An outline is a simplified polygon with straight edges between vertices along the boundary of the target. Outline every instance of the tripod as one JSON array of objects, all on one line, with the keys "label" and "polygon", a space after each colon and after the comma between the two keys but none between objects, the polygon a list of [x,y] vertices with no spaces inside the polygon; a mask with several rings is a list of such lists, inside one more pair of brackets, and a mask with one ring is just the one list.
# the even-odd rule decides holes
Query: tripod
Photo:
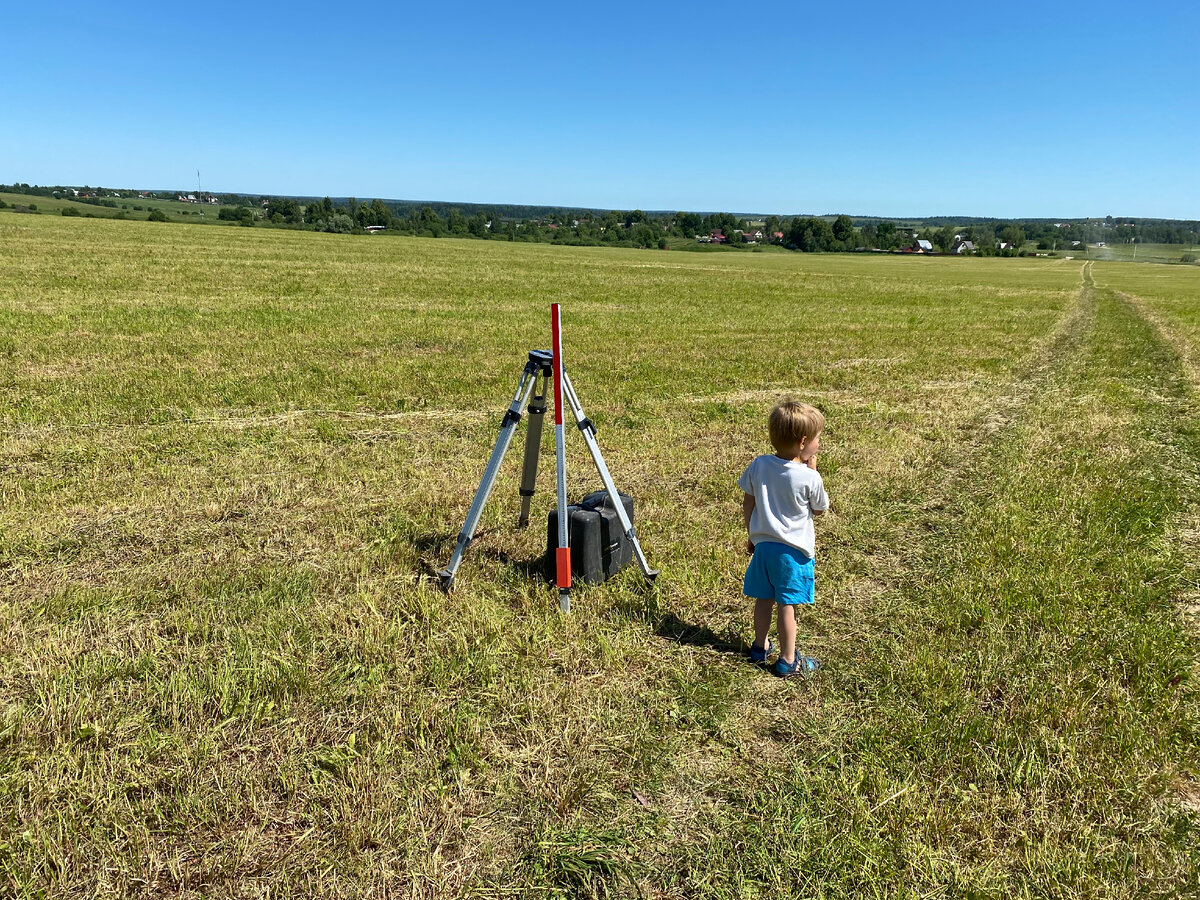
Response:
[{"label": "tripod", "polygon": [[[440,585],[446,593],[451,590],[464,553],[472,540],[485,505],[496,480],[501,463],[511,443],[526,406],[529,414],[520,487],[521,509],[517,527],[528,526],[531,500],[534,494],[546,405],[547,386],[554,370],[553,355],[550,351],[531,350],[512,401],[502,419],[500,434],[491,454],[448,566],[438,573]],[[560,368],[562,393],[584,438],[624,533],[647,580],[652,582],[659,573],[650,567],[641,549],[633,526],[618,495],[617,489],[595,439],[595,426],[585,415],[566,371]],[[565,462],[560,439],[557,443],[557,465],[558,469],[560,548],[565,549],[566,504],[565,499]],[[564,584],[560,555],[559,582],[560,604],[563,612],[569,612],[569,557]],[[556,419],[560,420],[561,410],[556,410]]]}]

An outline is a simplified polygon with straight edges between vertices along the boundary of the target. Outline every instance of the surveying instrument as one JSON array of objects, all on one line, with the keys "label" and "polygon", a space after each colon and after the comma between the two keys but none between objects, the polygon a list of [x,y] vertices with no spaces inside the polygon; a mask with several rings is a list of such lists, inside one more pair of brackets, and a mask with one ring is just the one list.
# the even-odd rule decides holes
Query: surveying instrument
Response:
[{"label": "surveying instrument", "polygon": [[451,590],[464,553],[471,542],[502,462],[527,406],[529,416],[520,486],[521,510],[517,527],[527,527],[539,460],[548,381],[553,384],[557,483],[557,520],[558,540],[555,561],[556,580],[561,610],[565,613],[570,612],[571,565],[565,461],[564,398],[569,405],[599,473],[606,493],[616,512],[624,538],[629,543],[646,579],[652,583],[659,571],[651,569],[638,542],[632,521],[626,510],[596,441],[594,425],[585,415],[562,361],[559,303],[551,306],[552,330],[552,351],[531,350],[512,401],[502,419],[500,434],[490,457],[448,566],[438,573],[440,585],[446,593]]}]

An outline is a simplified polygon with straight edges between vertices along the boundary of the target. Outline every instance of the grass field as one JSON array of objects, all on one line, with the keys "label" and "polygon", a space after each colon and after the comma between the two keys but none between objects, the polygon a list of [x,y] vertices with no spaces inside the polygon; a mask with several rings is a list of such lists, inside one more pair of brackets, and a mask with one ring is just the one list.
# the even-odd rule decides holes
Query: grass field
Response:
[{"label": "grass field", "polygon": [[[1195,678],[1200,478],[1200,269],[1078,261],[635,251],[420,239],[381,241],[299,232],[0,215],[0,697],[0,886],[15,897],[1016,897],[1182,896],[1200,890],[1200,715]],[[554,480],[543,470],[530,530],[515,530],[520,449],[514,448],[449,598],[430,577],[449,557],[528,349],[548,344],[550,301],[563,303],[566,363],[618,484],[636,498],[638,533],[660,581],[648,591],[635,570],[577,594],[570,618],[537,574]],[[750,666],[738,473],[766,446],[765,413],[787,392],[819,404],[829,420],[820,465],[838,512],[818,524],[818,603],[800,619],[800,647],[824,662],[814,679],[781,682]],[[573,497],[599,486],[578,434],[567,444]]]},{"label": "grass field", "polygon": [[1087,257],[1094,260],[1154,263],[1179,263],[1185,254],[1190,255],[1193,260],[1200,259],[1200,248],[1181,244],[1167,244],[1146,243],[1142,244],[1111,244],[1104,247],[1090,246],[1087,252]]},{"label": "grass field", "polygon": [[115,207],[102,206],[70,199],[0,192],[0,198],[11,207],[36,207],[35,214],[61,216],[64,209],[73,209],[79,212],[80,217],[105,218],[122,218],[146,221],[150,210],[160,210],[172,221],[204,224],[218,222],[219,205],[187,203],[173,200],[146,199],[138,197],[104,198],[113,202]]}]

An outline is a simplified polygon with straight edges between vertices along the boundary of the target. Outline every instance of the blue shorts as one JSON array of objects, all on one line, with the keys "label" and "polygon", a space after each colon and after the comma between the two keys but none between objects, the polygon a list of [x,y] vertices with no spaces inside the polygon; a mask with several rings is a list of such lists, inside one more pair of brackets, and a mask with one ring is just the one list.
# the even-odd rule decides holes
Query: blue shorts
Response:
[{"label": "blue shorts", "polygon": [[814,602],[814,561],[801,551],[783,543],[762,541],[757,544],[745,576],[743,591],[747,597],[770,600],[784,605],[810,604]]}]

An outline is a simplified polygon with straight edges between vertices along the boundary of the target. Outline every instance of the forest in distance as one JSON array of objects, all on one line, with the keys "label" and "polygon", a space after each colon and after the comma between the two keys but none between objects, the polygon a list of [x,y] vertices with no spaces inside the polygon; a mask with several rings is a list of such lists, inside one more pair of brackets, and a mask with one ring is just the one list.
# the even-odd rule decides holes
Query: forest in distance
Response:
[{"label": "forest in distance", "polygon": [[977,255],[1018,255],[1025,252],[1069,250],[1082,245],[1151,243],[1193,246],[1200,242],[1200,221],[1107,216],[1082,219],[994,219],[970,217],[937,217],[897,220],[843,214],[818,216],[679,211],[607,210],[561,207],[345,198],[283,197],[279,196],[33,185],[18,183],[0,186],[0,192],[74,201],[60,211],[62,215],[87,215],[76,203],[115,211],[111,217],[165,219],[164,205],[215,209],[216,216],[192,213],[206,223],[293,228],[338,233],[384,232],[429,237],[452,237],[590,246],[616,246],[664,249],[695,240],[727,244],[775,244],[788,249],[809,252],[870,250],[895,251],[915,247],[918,236],[938,252],[967,252]]}]

